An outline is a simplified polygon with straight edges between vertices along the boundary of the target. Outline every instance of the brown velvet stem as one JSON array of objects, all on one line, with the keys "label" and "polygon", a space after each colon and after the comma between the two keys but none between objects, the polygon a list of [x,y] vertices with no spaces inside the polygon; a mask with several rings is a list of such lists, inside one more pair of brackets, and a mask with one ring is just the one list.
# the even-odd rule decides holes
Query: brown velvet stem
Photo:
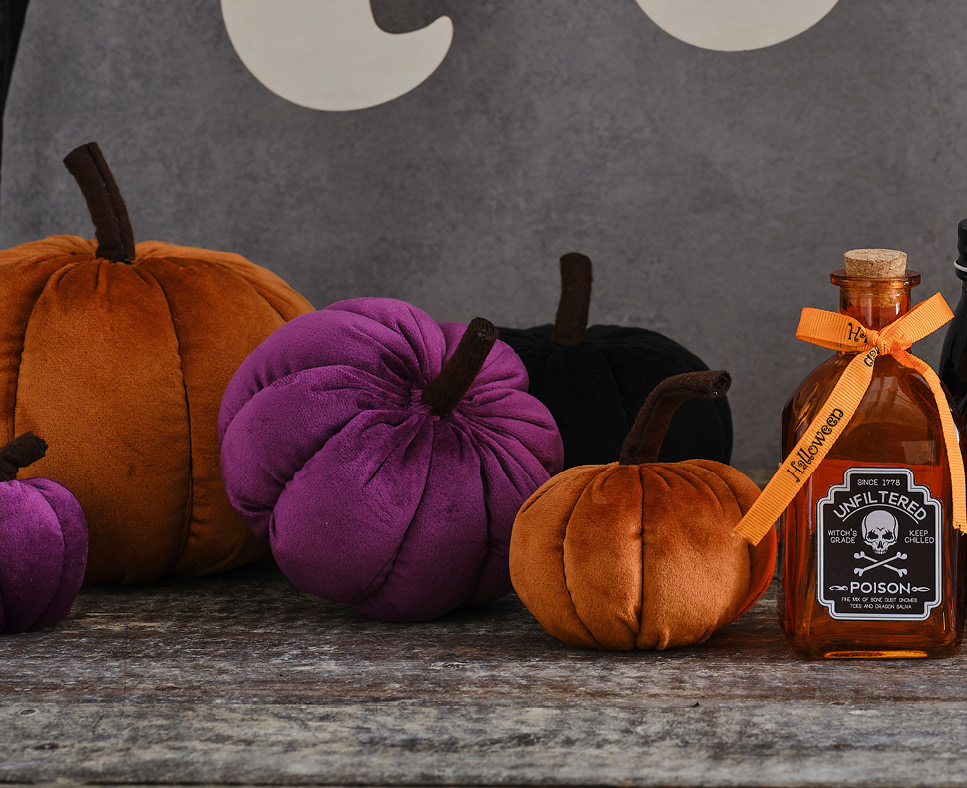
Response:
[{"label": "brown velvet stem", "polygon": [[95,233],[98,243],[97,256],[115,262],[129,263],[133,260],[135,243],[132,229],[125,204],[112,174],[97,144],[92,141],[75,149],[64,158],[64,164],[77,182],[86,201],[90,215],[95,227]]},{"label": "brown velvet stem", "polygon": [[15,438],[0,449],[0,482],[10,481],[16,478],[18,470],[29,465],[45,456],[48,447],[45,441],[28,431]]},{"label": "brown velvet stem", "polygon": [[569,253],[560,258],[561,282],[561,293],[551,340],[556,345],[572,346],[582,344],[588,323],[592,281],[592,266],[589,257],[579,253]]},{"label": "brown velvet stem", "polygon": [[726,395],[731,385],[731,376],[726,370],[714,370],[680,374],[666,379],[652,391],[642,406],[620,452],[618,463],[625,465],[643,464],[657,461],[660,449],[674,413],[683,402],[696,398],[718,398]]},{"label": "brown velvet stem", "polygon": [[444,363],[440,372],[422,391],[422,401],[429,406],[436,415],[445,416],[452,412],[461,400],[481,369],[497,338],[497,329],[491,322],[483,318],[475,317],[469,324],[452,356]]}]

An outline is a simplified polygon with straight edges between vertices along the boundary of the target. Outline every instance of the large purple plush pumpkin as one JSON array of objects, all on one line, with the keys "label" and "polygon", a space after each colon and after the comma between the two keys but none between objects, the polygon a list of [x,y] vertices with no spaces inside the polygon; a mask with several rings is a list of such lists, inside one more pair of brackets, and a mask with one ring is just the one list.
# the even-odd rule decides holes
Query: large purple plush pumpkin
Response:
[{"label": "large purple plush pumpkin", "polygon": [[294,585],[329,600],[345,602],[374,617],[400,621],[429,620],[463,605],[485,604],[509,591],[508,549],[513,520],[522,502],[563,465],[563,445],[549,410],[527,392],[526,372],[516,353],[496,339],[496,328],[478,317],[469,325],[439,323],[412,305],[393,299],[360,297],[298,317],[275,331],[248,356],[227,387],[219,415],[223,477],[232,503],[257,535],[268,535],[275,559]]},{"label": "large purple plush pumpkin", "polygon": [[62,619],[69,613],[83,582],[88,550],[88,532],[85,518],[79,502],[65,487],[49,479],[38,477],[22,480],[15,479],[18,470],[42,458],[46,454],[47,444],[28,431],[0,448],[0,632],[13,633],[39,630]]}]

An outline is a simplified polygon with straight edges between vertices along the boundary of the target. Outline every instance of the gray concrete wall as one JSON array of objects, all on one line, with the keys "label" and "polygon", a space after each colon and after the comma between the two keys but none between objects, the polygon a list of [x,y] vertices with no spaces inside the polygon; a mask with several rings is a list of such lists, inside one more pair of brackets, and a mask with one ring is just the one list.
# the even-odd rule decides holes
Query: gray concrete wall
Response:
[{"label": "gray concrete wall", "polygon": [[[373,5],[378,22],[395,33],[419,27],[446,12],[454,21],[454,44],[438,71],[414,91],[389,104],[345,114],[299,108],[270,93],[244,68],[228,39],[217,0],[32,0],[7,108],[0,204],[0,242],[5,246],[54,233],[92,234],[83,201],[59,161],[71,147],[94,138],[101,142],[126,196],[137,236],[235,251],[282,274],[317,306],[361,294],[406,298],[440,319],[465,320],[479,313],[503,326],[549,322],[557,298],[557,256],[583,250],[597,263],[592,321],[642,325],[665,333],[734,375],[735,464],[751,468],[777,462],[779,413],[790,391],[827,352],[794,340],[801,306],[836,308],[836,291],[827,279],[846,249],[862,246],[901,248],[924,277],[920,298],[941,290],[953,305],[960,292],[952,270],[957,222],[967,214],[967,2],[938,0],[927,3],[842,0],[815,27],[781,44],[748,52],[716,52],[689,46],[659,29],[632,0],[380,0]],[[940,336],[915,347],[935,365]]]}]

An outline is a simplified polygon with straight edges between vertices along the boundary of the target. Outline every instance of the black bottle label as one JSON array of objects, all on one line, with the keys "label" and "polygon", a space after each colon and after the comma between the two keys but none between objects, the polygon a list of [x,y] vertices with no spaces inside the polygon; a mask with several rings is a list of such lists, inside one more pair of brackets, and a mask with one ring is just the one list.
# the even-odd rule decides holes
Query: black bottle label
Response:
[{"label": "black bottle label", "polygon": [[[918,481],[910,467],[848,467],[840,462],[831,467],[823,467],[825,480],[840,480],[825,488],[825,496],[816,502],[817,544],[817,597],[832,618],[850,620],[925,620],[942,601],[941,560],[943,514],[941,505],[928,486]],[[918,467],[919,481],[931,481],[938,487],[939,469]],[[814,487],[817,496],[823,494],[823,487]]]}]

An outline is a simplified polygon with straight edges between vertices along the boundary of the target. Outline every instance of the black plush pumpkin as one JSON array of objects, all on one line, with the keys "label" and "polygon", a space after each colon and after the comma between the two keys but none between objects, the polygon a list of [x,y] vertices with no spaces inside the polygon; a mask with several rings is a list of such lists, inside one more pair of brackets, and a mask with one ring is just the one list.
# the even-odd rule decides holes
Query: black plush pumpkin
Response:
[{"label": "black plush pumpkin", "polygon": [[[664,379],[678,374],[709,369],[698,357],[673,340],[649,329],[608,325],[587,326],[591,288],[591,260],[582,254],[572,253],[561,257],[562,291],[555,324],[523,329],[500,328],[499,337],[517,351],[529,374],[529,392],[544,403],[555,418],[564,443],[566,468],[613,461],[647,396]],[[696,458],[709,459],[729,464],[732,445],[732,426],[728,402],[723,399],[688,401],[675,413],[659,455],[660,462],[674,462]]]}]

